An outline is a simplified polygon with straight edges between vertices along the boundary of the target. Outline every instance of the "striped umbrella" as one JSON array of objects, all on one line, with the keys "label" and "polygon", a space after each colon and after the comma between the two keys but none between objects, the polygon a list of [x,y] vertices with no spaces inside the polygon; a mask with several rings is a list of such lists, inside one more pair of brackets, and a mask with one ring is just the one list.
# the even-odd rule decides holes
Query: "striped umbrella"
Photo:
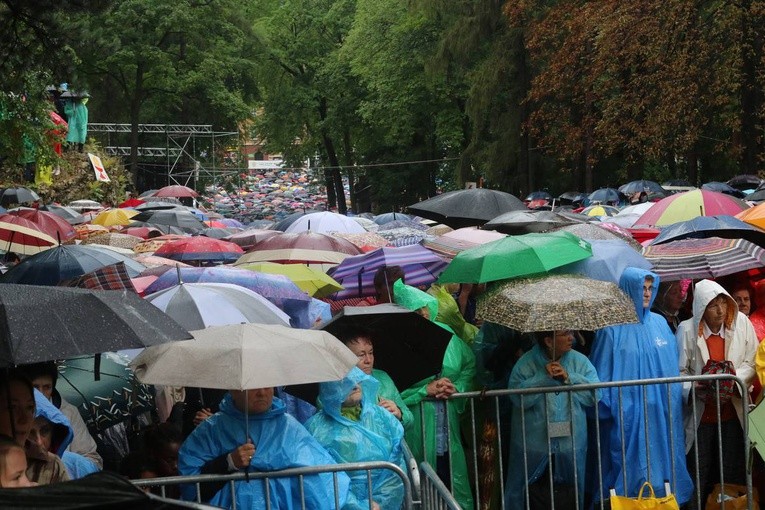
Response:
[{"label": "striped umbrella", "polygon": [[17,216],[33,223],[42,231],[62,243],[72,240],[76,237],[76,232],[71,224],[62,218],[50,212],[42,211],[35,209],[22,208],[8,212],[9,215]]},{"label": "striped umbrella", "polygon": [[659,201],[639,218],[634,225],[663,226],[692,219],[699,216],[728,215],[734,215],[750,207],[741,200],[728,195],[706,190],[695,189],[691,191],[672,195]]},{"label": "striped umbrella", "polygon": [[39,253],[59,244],[57,240],[44,232],[41,231],[39,227],[32,222],[16,216],[6,215],[2,215],[0,222],[0,249],[6,252],[11,252],[23,255],[31,255]]},{"label": "striped umbrella", "polygon": [[354,297],[375,296],[373,280],[375,272],[381,267],[395,265],[400,266],[404,272],[406,284],[415,286],[432,284],[448,264],[438,256],[420,245],[413,245],[398,248],[392,247],[384,247],[365,254],[347,258],[327,273],[346,288],[333,295],[333,299],[345,299]]},{"label": "striped umbrella", "polygon": [[717,237],[711,237],[702,239],[683,239],[645,247],[643,253],[646,259],[653,264],[653,271],[660,275],[663,280],[670,281],[690,279],[715,278],[742,271],[765,266],[765,249],[743,239],[725,239]]},{"label": "striped umbrella", "polygon": [[260,241],[237,261],[235,265],[259,262],[266,262],[316,264],[337,264],[350,256],[361,254],[361,250],[346,240],[315,232],[303,232],[301,233],[287,233],[279,235]]}]

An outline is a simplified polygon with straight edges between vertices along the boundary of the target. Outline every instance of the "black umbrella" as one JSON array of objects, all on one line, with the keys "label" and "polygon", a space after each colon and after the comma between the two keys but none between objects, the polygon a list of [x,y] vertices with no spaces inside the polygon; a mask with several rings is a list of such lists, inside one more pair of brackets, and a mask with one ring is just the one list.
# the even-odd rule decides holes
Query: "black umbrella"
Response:
[{"label": "black umbrella", "polygon": [[625,195],[631,195],[635,193],[639,193],[644,192],[648,194],[659,194],[666,197],[669,193],[659,184],[656,182],[648,180],[636,180],[623,185],[618,188],[619,192]]},{"label": "black umbrella", "polygon": [[746,194],[742,192],[742,191],[731,186],[726,183],[717,181],[712,181],[702,185],[701,189],[711,191],[722,193],[742,199],[746,197]]},{"label": "black umbrella", "polygon": [[208,227],[193,214],[187,211],[173,209],[171,210],[154,210],[144,211],[131,219],[135,222],[144,222],[156,225],[166,225],[180,228],[188,232],[196,232]]},{"label": "black umbrella", "polygon": [[[345,307],[342,312],[323,325],[322,329],[338,337],[345,336],[346,332],[365,330],[373,335],[375,367],[388,373],[398,389],[402,391],[425,378],[436,376],[442,369],[444,354],[452,335],[449,331],[429,320],[401,306],[393,304],[381,304],[367,307]],[[286,391],[307,401],[313,402],[318,394],[318,385],[297,385],[288,387]]]},{"label": "black umbrella", "polygon": [[516,197],[508,193],[500,191],[482,188],[474,188],[447,192],[409,206],[409,211],[422,217],[440,222],[454,228],[480,225],[504,213],[516,210],[527,210],[526,205]]},{"label": "black umbrella", "polygon": [[84,216],[77,211],[71,208],[53,204],[40,206],[40,210],[47,211],[60,217],[67,221],[69,223],[73,225],[84,223],[87,221]]},{"label": "black umbrella", "polygon": [[87,355],[124,349],[141,348],[180,339],[190,339],[191,335],[168,316],[133,292],[125,291],[95,291],[77,288],[3,284],[0,289],[0,366],[18,365]]},{"label": "black umbrella", "polygon": [[60,245],[29,257],[25,259],[0,277],[0,283],[11,283],[33,285],[57,285],[60,281],[73,279],[103,267],[123,262],[130,277],[137,277],[146,268],[132,259],[107,248],[96,245]]},{"label": "black umbrella", "polygon": [[197,234],[200,235],[220,240],[228,237],[236,233],[241,232],[241,229],[237,228],[231,228],[209,227],[211,228],[206,228]]},{"label": "black umbrella", "polygon": [[765,189],[761,189],[761,190],[755,192],[747,196],[745,200],[753,202],[758,202],[765,201]]},{"label": "black umbrella", "polygon": [[8,188],[3,190],[0,194],[0,205],[6,208],[13,204],[22,204],[35,202],[40,200],[40,197],[33,191],[24,187],[16,187],[14,188]]},{"label": "black umbrella", "polygon": [[168,225],[151,223],[150,222],[134,221],[128,225],[129,228],[136,227],[142,227],[155,228],[164,234],[169,234],[184,235],[189,234],[184,229],[177,227]]},{"label": "black umbrella", "polygon": [[499,216],[486,223],[483,227],[484,229],[493,230],[513,235],[529,233],[537,233],[547,231],[555,227],[569,225],[577,222],[551,211],[528,210],[526,211],[513,211]]},{"label": "black umbrella", "polygon": [[756,189],[762,185],[763,181],[761,178],[755,175],[745,174],[734,176],[734,177],[727,181],[727,184],[737,189],[741,190]]},{"label": "black umbrella", "polygon": [[151,201],[148,201],[133,208],[134,209],[141,212],[147,211],[158,210],[179,210],[183,211],[187,210],[180,204],[176,204],[164,202],[156,201],[152,199]]},{"label": "black umbrella", "polygon": [[157,189],[150,189],[141,193],[138,197],[140,199],[152,198],[154,194],[159,190]]},{"label": "black umbrella", "polygon": [[671,179],[664,182],[662,186],[666,188],[667,186],[674,187],[687,187],[692,188],[695,186],[688,181],[684,179]]},{"label": "black umbrella", "polygon": [[557,198],[563,202],[572,203],[581,203],[588,198],[588,194],[575,191],[569,191],[565,192]]}]

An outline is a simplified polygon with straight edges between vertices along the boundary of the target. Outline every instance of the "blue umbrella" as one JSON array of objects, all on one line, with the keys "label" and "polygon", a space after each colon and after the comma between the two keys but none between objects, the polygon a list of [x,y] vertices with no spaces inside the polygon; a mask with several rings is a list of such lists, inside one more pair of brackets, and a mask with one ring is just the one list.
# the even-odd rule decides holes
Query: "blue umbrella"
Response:
[{"label": "blue umbrella", "polygon": [[675,223],[662,229],[660,233],[650,244],[654,245],[681,239],[717,237],[731,239],[742,238],[760,246],[765,246],[765,231],[732,216],[722,215],[714,216],[700,216],[687,221]]},{"label": "blue umbrella", "polygon": [[413,220],[413,217],[409,215],[401,213],[392,212],[390,213],[386,213],[375,216],[373,220],[377,225],[383,225],[390,222],[402,220],[407,221]]},{"label": "blue umbrella", "polygon": [[616,203],[620,202],[622,197],[618,190],[611,188],[602,188],[597,190],[590,194],[588,198],[591,203],[598,202],[603,203],[607,203],[611,202]]},{"label": "blue umbrella", "polygon": [[648,194],[660,194],[664,196],[668,196],[668,193],[661,185],[656,182],[648,180],[635,180],[623,185],[619,187],[618,191],[625,195],[631,195],[631,194],[644,192]]},{"label": "blue umbrella", "polygon": [[101,268],[121,262],[125,263],[130,278],[136,277],[147,268],[132,259],[107,248],[94,245],[62,245],[47,250],[27,258],[0,277],[0,283],[15,283],[22,284],[56,286],[60,281],[73,279]]},{"label": "blue umbrella", "polygon": [[552,273],[571,274],[580,274],[598,280],[613,282],[618,284],[622,274],[626,267],[635,267],[645,269],[652,269],[652,264],[626,242],[619,240],[590,240],[593,256],[555,269]]},{"label": "blue umbrella", "polygon": [[726,194],[738,198],[745,198],[746,194],[739,190],[723,182],[712,181],[702,185],[701,189],[706,190],[713,191]]}]

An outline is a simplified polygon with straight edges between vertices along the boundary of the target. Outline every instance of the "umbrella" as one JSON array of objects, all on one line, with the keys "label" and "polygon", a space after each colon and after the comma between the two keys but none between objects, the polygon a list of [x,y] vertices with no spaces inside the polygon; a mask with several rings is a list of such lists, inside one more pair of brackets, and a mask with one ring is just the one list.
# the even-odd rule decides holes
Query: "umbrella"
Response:
[{"label": "umbrella", "polygon": [[735,214],[735,217],[758,228],[765,229],[765,205],[761,204],[754,207],[747,209]]},{"label": "umbrella", "polygon": [[174,210],[185,211],[192,212],[187,209],[183,207],[180,203],[171,203],[163,201],[159,201],[158,199],[152,199],[151,201],[145,202],[142,204],[134,207],[134,209],[138,211],[143,212],[154,210]]},{"label": "umbrella", "polygon": [[150,227],[129,227],[122,230],[121,229],[121,233],[138,237],[143,239],[147,239],[151,235],[157,236],[162,234],[162,231],[156,228]]},{"label": "umbrella", "polygon": [[477,308],[477,317],[511,328],[524,333],[529,332],[563,330],[594,330],[613,325],[637,322],[634,303],[616,284],[574,275],[552,275],[539,278],[521,279],[503,283],[479,297]]},{"label": "umbrella", "polygon": [[354,220],[346,216],[331,212],[319,212],[307,214],[299,218],[286,228],[285,233],[313,232],[318,233],[340,232],[351,233],[364,233],[365,229]]},{"label": "umbrella", "polygon": [[[184,235],[189,234],[184,229],[174,226],[167,225],[163,224],[155,224],[148,222],[133,221],[133,222],[129,224],[127,230],[133,228],[146,228],[156,230],[164,234],[175,235]],[[196,229],[194,232],[198,232]]]},{"label": "umbrella", "polygon": [[6,208],[13,204],[23,204],[36,202],[40,200],[40,197],[33,191],[24,187],[13,187],[5,189],[0,192],[0,205]]},{"label": "umbrella", "polygon": [[106,233],[110,232],[107,228],[100,225],[95,225],[88,223],[84,224],[79,224],[74,226],[75,231],[78,239],[83,240],[87,239],[90,235]]},{"label": "umbrella", "polygon": [[146,299],[173,319],[186,329],[191,331],[209,327],[243,323],[276,324],[286,326],[290,326],[290,318],[276,306],[255,292],[237,285],[221,283],[183,283],[150,295]]},{"label": "umbrella", "polygon": [[45,251],[58,244],[57,240],[40,230],[38,226],[31,222],[22,218],[5,214],[0,217],[0,249],[6,252],[11,252],[23,255],[33,255]]},{"label": "umbrella", "polygon": [[4,366],[26,364],[124,349],[139,348],[189,337],[188,333],[166,315],[130,291],[95,291],[77,288],[6,284],[0,286],[0,305],[2,312],[4,333],[0,345],[0,361]]},{"label": "umbrella", "polygon": [[[440,236],[450,232],[454,230],[454,229],[446,225],[440,224],[435,224],[426,229],[426,233],[433,236]],[[432,220],[426,220],[424,221],[432,222]]]},{"label": "umbrella", "polygon": [[224,218],[220,220],[223,223],[228,227],[239,228],[244,229],[245,225],[241,222],[235,219],[229,218]]},{"label": "umbrella", "polygon": [[136,292],[134,287],[128,274],[127,269],[123,262],[120,262],[115,264],[103,267],[74,279],[60,282],[58,286],[63,286],[84,288],[94,290],[126,290]]},{"label": "umbrella", "polygon": [[625,195],[631,195],[636,193],[659,194],[665,196],[669,194],[661,185],[656,182],[648,180],[636,180],[627,183],[619,187],[617,191]]},{"label": "umbrella", "polygon": [[516,197],[508,193],[482,188],[474,188],[447,192],[409,206],[410,211],[423,217],[435,220],[454,228],[469,226],[480,225],[506,212],[514,210],[526,210],[525,204]]},{"label": "umbrella", "polygon": [[305,211],[296,212],[289,215],[278,222],[271,227],[275,230],[284,232],[289,226],[300,218],[308,214],[323,211],[309,210],[303,210]]},{"label": "umbrella", "polygon": [[286,276],[292,281],[301,289],[313,297],[320,298],[341,290],[343,290],[343,286],[323,272],[300,264],[279,264],[268,262],[255,263],[237,266],[240,268],[262,273],[275,274],[280,274]]},{"label": "umbrella", "polygon": [[562,194],[558,197],[560,201],[565,202],[572,203],[582,203],[588,198],[588,194],[575,191],[569,191]]},{"label": "umbrella", "polygon": [[195,236],[167,242],[154,252],[157,256],[185,262],[196,261],[207,261],[230,262],[236,261],[244,252],[241,247],[233,243],[228,242],[202,236]]},{"label": "umbrella", "polygon": [[171,268],[180,267],[193,267],[188,264],[170,259],[151,255],[135,254],[132,259],[148,268],[153,268],[163,266],[167,266]]},{"label": "umbrella", "polygon": [[606,205],[596,204],[585,208],[581,212],[582,215],[591,216],[600,216],[598,217],[606,216],[610,217],[614,216],[618,214],[619,210],[618,208]]},{"label": "umbrella", "polygon": [[375,250],[365,254],[347,258],[336,267],[328,271],[331,276],[346,288],[332,297],[336,299],[342,299],[375,295],[373,280],[375,272],[381,267],[396,265],[401,266],[408,284],[416,286],[432,284],[447,265],[445,261],[424,247],[417,245],[398,248],[386,247]]},{"label": "umbrella", "polygon": [[174,342],[149,348],[137,356],[130,364],[140,381],[149,384],[241,390],[336,380],[342,379],[359,360],[344,344],[325,331],[292,329],[284,326],[248,323],[214,327],[192,332],[193,340]]},{"label": "umbrella", "polygon": [[531,201],[540,200],[551,201],[553,198],[551,194],[546,191],[542,190],[540,191],[531,192],[529,195],[527,195],[524,201]]},{"label": "umbrella", "polygon": [[717,181],[712,181],[702,185],[701,189],[725,194],[743,199],[747,195],[742,191],[731,186],[726,183]]},{"label": "umbrella", "polygon": [[513,234],[536,233],[547,231],[554,227],[572,224],[575,221],[550,211],[532,211],[514,211],[503,214],[491,220],[482,227],[486,229],[495,230],[508,234]]},{"label": "umbrella", "polygon": [[621,202],[622,196],[617,189],[611,188],[601,188],[591,193],[588,197],[590,203],[616,203]]},{"label": "umbrella", "polygon": [[120,208],[133,208],[137,206],[139,206],[146,203],[145,201],[140,199],[135,198],[131,198],[129,199],[124,201],[117,206]]},{"label": "umbrella", "polygon": [[506,237],[504,234],[490,230],[483,230],[472,227],[467,227],[460,229],[454,230],[438,237],[433,241],[427,240],[423,241],[422,245],[440,256],[449,259],[455,258],[456,254],[467,249]]},{"label": "umbrella", "polygon": [[284,263],[337,264],[349,256],[361,254],[361,250],[348,241],[327,235],[313,232],[284,234],[272,237],[259,242],[234,264],[239,265],[257,262],[275,262]]},{"label": "umbrella", "polygon": [[365,252],[371,251],[378,248],[388,246],[388,240],[381,236],[373,232],[369,232],[353,234],[349,234],[340,232],[334,232],[330,235],[349,241],[360,249]]},{"label": "umbrella", "polygon": [[653,226],[663,226],[691,219],[700,216],[727,215],[734,215],[749,208],[747,204],[739,199],[724,194],[711,191],[695,189],[691,191],[675,194],[663,199],[658,202],[639,218],[635,224]]},{"label": "umbrella", "polygon": [[206,225],[190,212],[182,210],[171,209],[173,210],[152,210],[142,212],[131,219],[135,222],[145,222],[154,225],[165,225],[179,228],[185,231],[194,232],[201,230],[207,227]]},{"label": "umbrella", "polygon": [[385,213],[374,216],[373,222],[378,225],[383,225],[390,222],[394,221],[403,220],[413,220],[413,217],[409,215],[401,213],[392,212],[390,213]]},{"label": "umbrella", "polygon": [[167,197],[182,198],[186,197],[190,198],[197,197],[199,194],[192,189],[185,186],[179,185],[172,185],[161,188],[151,195],[154,197]]},{"label": "umbrella", "polygon": [[594,240],[600,240],[619,239],[627,242],[639,252],[643,247],[631,237],[627,237],[619,233],[607,229],[604,224],[583,223],[581,224],[575,224],[557,228],[554,231],[567,231],[581,238],[589,241]]},{"label": "umbrella", "polygon": [[48,204],[40,207],[40,211],[46,211],[56,215],[62,218],[73,225],[84,223],[86,220],[79,212],[71,208],[53,204]]},{"label": "umbrella", "polygon": [[250,229],[232,234],[222,239],[227,241],[232,242],[240,246],[245,250],[252,247],[258,242],[280,234],[283,232],[273,230],[253,229]]},{"label": "umbrella", "polygon": [[[275,222],[270,220],[256,220],[247,224],[247,228],[264,229],[268,229],[274,227]],[[277,230],[281,231],[281,229],[273,229]]]},{"label": "umbrella", "polygon": [[655,204],[651,202],[646,202],[628,206],[622,209],[614,216],[604,219],[604,223],[612,223],[620,226],[624,228],[629,228],[635,225],[638,219]]},{"label": "umbrella", "polygon": [[159,191],[156,189],[151,189],[141,193],[138,198],[142,199],[147,198],[153,197],[156,192]]},{"label": "umbrella", "polygon": [[763,184],[763,180],[759,176],[755,175],[745,174],[735,176],[726,182],[731,187],[741,190],[752,189],[756,189]]},{"label": "umbrella", "polygon": [[568,232],[556,232],[541,234],[528,234],[517,236],[510,236],[458,253],[439,278],[439,283],[482,283],[517,277],[543,273],[555,268],[592,256],[592,251],[589,243]]},{"label": "umbrella", "polygon": [[146,268],[128,257],[115,253],[107,248],[90,245],[61,245],[29,257],[22,261],[0,277],[0,283],[17,283],[31,285],[57,285],[60,281],[72,279],[102,267],[120,262],[124,262],[131,277],[137,276]]},{"label": "umbrella", "polygon": [[692,279],[715,278],[746,270],[765,266],[765,249],[743,239],[725,239],[717,237],[710,237],[702,239],[682,239],[661,244],[646,246],[643,251],[643,255],[654,265],[653,271],[660,275],[663,280],[670,281],[685,279]]},{"label": "umbrella", "polygon": [[[62,218],[50,212],[42,211],[35,209],[18,209],[20,210],[8,211],[9,215],[20,217],[33,223],[42,231],[62,243],[72,240],[76,237],[76,232],[71,224]],[[0,216],[1,222],[4,216]]]},{"label": "umbrella", "polygon": [[435,239],[435,236],[427,234],[425,230],[421,230],[417,228],[405,227],[401,227],[388,230],[378,230],[377,234],[386,240],[390,246],[399,247],[418,244],[424,241],[431,241]]},{"label": "umbrella", "polygon": [[663,228],[659,234],[650,244],[654,245],[681,239],[717,237],[735,239],[745,239],[760,246],[765,246],[765,231],[761,229],[732,216],[722,215],[702,216],[683,222],[676,223]]},{"label": "umbrella", "polygon": [[747,418],[748,420],[748,436],[752,445],[757,449],[761,457],[765,457],[765,404],[761,401],[755,408],[748,412]]},{"label": "umbrella", "polygon": [[167,243],[173,241],[186,239],[190,236],[183,234],[167,234],[144,240],[140,242],[133,247],[134,252],[139,253],[153,253]]},{"label": "umbrella", "polygon": [[553,272],[557,274],[577,274],[598,280],[609,281],[618,284],[625,267],[635,267],[645,269],[652,269],[652,264],[625,242],[620,240],[591,240],[592,256],[577,262],[556,268]]},{"label": "umbrella", "polygon": [[87,245],[89,244],[104,245],[132,250],[138,244],[142,242],[141,238],[133,235],[111,232],[93,234],[86,239],[81,243]]},{"label": "umbrella", "polygon": [[66,206],[74,210],[81,212],[88,210],[102,210],[103,208],[101,204],[93,200],[77,200],[70,203]]},{"label": "umbrella", "polygon": [[211,227],[203,230],[198,233],[198,235],[224,241],[234,233],[241,229],[235,228],[225,228]]},{"label": "umbrella", "polygon": [[765,189],[761,189],[749,195],[747,195],[746,200],[750,202],[758,202],[765,201]]},{"label": "umbrella", "polygon": [[118,209],[109,209],[98,214],[92,221],[92,223],[108,227],[119,225],[124,226],[131,223],[133,217],[137,216],[140,213],[134,210],[116,208]]},{"label": "umbrella", "polygon": [[356,222],[360,225],[367,231],[376,231],[380,226],[371,219],[359,216],[354,216],[350,218]]}]

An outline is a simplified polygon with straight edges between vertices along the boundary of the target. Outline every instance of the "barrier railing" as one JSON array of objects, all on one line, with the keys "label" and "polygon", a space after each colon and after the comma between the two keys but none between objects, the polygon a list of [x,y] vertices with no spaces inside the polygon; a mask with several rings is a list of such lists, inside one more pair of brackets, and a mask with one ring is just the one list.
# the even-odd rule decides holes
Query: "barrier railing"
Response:
[{"label": "barrier railing", "polygon": [[440,479],[433,468],[426,462],[420,463],[421,481],[421,508],[424,510],[461,510],[461,508],[448,489]]}]

